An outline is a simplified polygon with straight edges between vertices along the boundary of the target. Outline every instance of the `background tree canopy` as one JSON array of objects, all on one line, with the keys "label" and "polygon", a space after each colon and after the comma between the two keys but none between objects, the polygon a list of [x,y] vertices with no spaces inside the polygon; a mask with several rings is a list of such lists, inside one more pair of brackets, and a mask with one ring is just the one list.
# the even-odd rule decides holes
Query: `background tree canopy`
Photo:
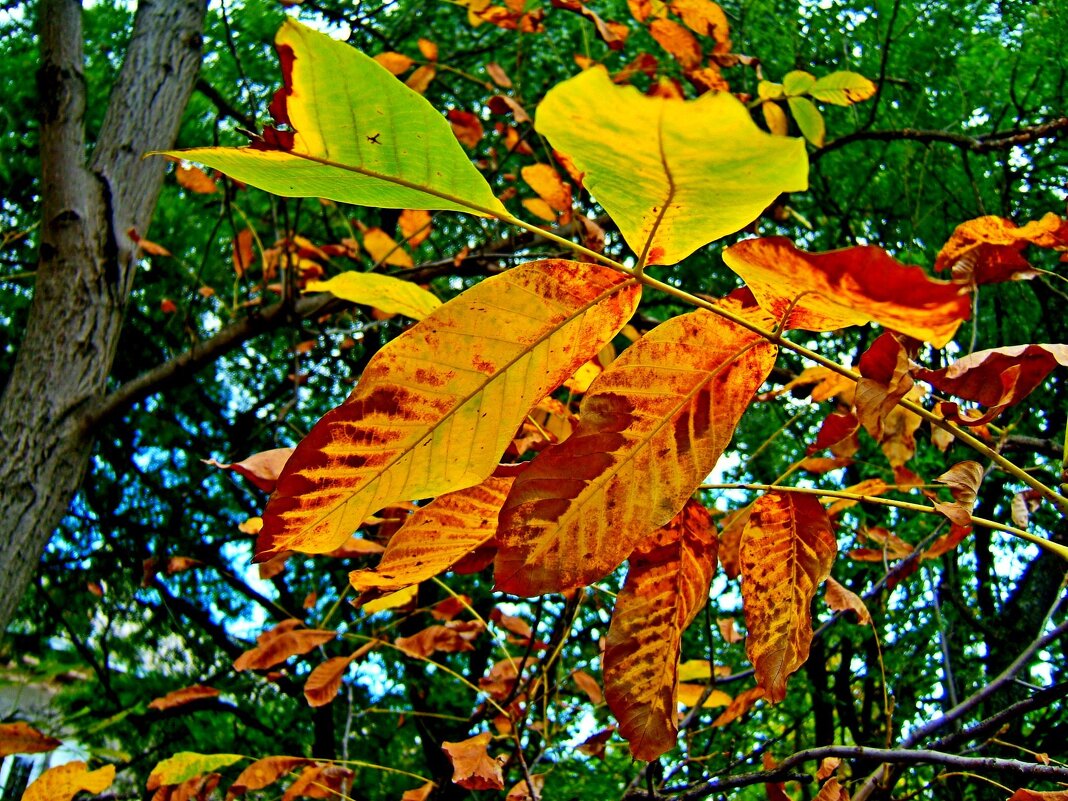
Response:
[{"label": "background tree canopy", "polygon": [[[547,205],[526,166],[554,163],[551,148],[530,121],[545,91],[594,62],[645,92],[698,94],[721,85],[747,102],[757,123],[808,137],[810,190],[780,196],[753,225],[651,275],[690,292],[719,298],[741,285],[720,254],[750,236],[786,236],[811,252],[871,244],[928,271],[958,224],[988,214],[1023,223],[1065,211],[1068,5],[1058,2],[725,0],[730,42],[712,27],[695,37],[682,24],[705,3],[669,3],[673,28],[655,24],[668,7],[652,2],[469,2],[132,3],[6,2],[0,11],[0,182],[0,426],[7,451],[0,475],[1,715],[60,739],[92,768],[116,767],[115,797],[140,798],[157,762],[180,752],[300,757],[275,768],[302,777],[286,796],[335,797],[314,782],[361,799],[458,798],[481,792],[453,782],[455,760],[441,747],[490,731],[512,797],[580,798],[839,797],[815,781],[820,757],[844,759],[835,778],[854,797],[1004,798],[1017,788],[1051,790],[1066,777],[1038,766],[1066,758],[1064,560],[1021,539],[979,526],[941,555],[925,550],[951,532],[948,520],[863,501],[837,510],[835,580],[864,599],[871,625],[815,599],[812,653],[778,705],[757,700],[745,650],[740,582],[718,570],[706,605],[682,640],[684,714],[678,747],[652,763],[633,760],[601,696],[601,650],[625,568],[586,590],[527,599],[495,593],[485,568],[422,583],[407,605],[378,612],[353,607],[349,571],[369,567],[412,508],[384,509],[345,552],[250,564],[266,492],[222,465],[296,443],[349,393],[373,355],[411,325],[411,318],[302,289],[353,268],[403,276],[446,300],[520,262],[568,255],[551,241],[475,216],[439,212],[423,217],[314,199],[280,198],[175,160],[139,158],[146,150],[244,144],[272,123],[267,109],[281,81],[272,39],[287,15],[376,56],[447,116],[467,153],[512,213],[619,258],[629,255],[620,233],[571,176],[576,220]],[[801,463],[843,390],[796,381],[809,364],[784,350],[712,478],[721,484],[787,484],[837,490],[868,480],[900,481],[875,440],[862,434],[856,454],[834,464]],[[921,349],[915,360],[930,368],[983,348],[1068,341],[1064,265],[1049,247],[1024,251],[1039,276],[976,287],[972,316],[946,350]],[[1063,368],[984,430],[987,443],[1049,486],[1062,486],[1068,406]],[[846,69],[874,80],[877,94],[853,105],[816,104],[827,131],[820,136],[805,104],[769,101],[759,88],[800,69],[818,77]],[[994,466],[980,488],[974,515],[1011,525],[1030,503],[1029,532],[1068,545],[1063,513],[1026,495],[1019,477]],[[286,660],[238,671],[233,664],[267,630],[290,619],[334,634]],[[906,466],[925,485],[973,452],[924,424]],[[232,759],[177,773],[188,796],[160,788],[155,797],[219,797],[247,763]],[[871,325],[791,338],[851,366],[880,333]],[[698,492],[724,536],[755,491],[718,488]],[[632,325],[635,336],[688,309],[671,295],[648,293]],[[3,798],[16,798],[44,763],[4,753]],[[448,650],[360,646],[419,634],[434,624]],[[305,698],[312,669],[358,652],[316,675],[327,689]],[[211,687],[168,704],[150,702],[187,687]],[[687,60],[691,39],[710,71],[699,74]],[[248,794],[277,798],[285,781]],[[536,439],[549,416],[520,432]],[[915,490],[887,496],[924,502]]]}]

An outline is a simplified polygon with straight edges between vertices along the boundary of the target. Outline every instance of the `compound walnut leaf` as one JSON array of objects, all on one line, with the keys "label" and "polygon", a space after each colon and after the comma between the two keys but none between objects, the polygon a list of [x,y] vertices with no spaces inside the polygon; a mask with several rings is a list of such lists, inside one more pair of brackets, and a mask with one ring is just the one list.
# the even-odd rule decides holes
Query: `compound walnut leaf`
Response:
[{"label": "compound walnut leaf", "polygon": [[708,93],[692,101],[642,95],[635,87],[615,85],[604,68],[598,65],[550,89],[537,109],[536,127],[585,174],[584,185],[612,217],[630,248],[648,264],[673,264],[685,258],[701,246],[736,231],[753,221],[780,193],[807,189],[808,161],[802,140],[770,135],[757,128],[745,106],[728,92]]},{"label": "compound walnut leaf", "polygon": [[208,165],[242,182],[281,196],[316,197],[374,207],[463,211],[488,216],[508,215],[503,205],[464,152],[446,119],[416,92],[399,81],[381,64],[350,46],[289,19],[280,28],[275,40],[285,84],[269,107],[278,127],[269,128],[248,148],[199,148],[166,154]]},{"label": "compound walnut leaf", "polygon": [[496,534],[499,511],[512,486],[514,478],[492,476],[479,485],[443,495],[416,511],[392,537],[380,562],[373,570],[357,570],[349,574],[350,582],[357,591],[373,589],[390,592],[424,581],[448,569],[476,549],[493,540]]},{"label": "compound walnut leaf", "polygon": [[774,491],[763,496],[755,502],[741,539],[739,556],[742,579],[742,591],[747,629],[746,650],[755,670],[758,685],[764,689],[770,702],[775,703],[785,698],[787,678],[807,660],[812,636],[810,605],[818,586],[828,578],[838,548],[827,514],[814,496]]},{"label": "compound walnut leaf", "polygon": [[561,260],[547,260],[523,265],[472,287],[393,340],[373,357],[349,399],[319,420],[289,460],[265,513],[257,547],[260,562],[283,549],[323,553],[340,546],[371,513],[397,502],[425,498],[479,484],[491,474],[528,411],[603,347],[633,315],[640,297],[640,286],[608,268]]},{"label": "compound walnut leaf", "polygon": [[778,319],[789,313],[786,328],[816,331],[830,331],[849,326],[875,322],[888,328],[942,347],[951,339],[962,321],[969,317],[971,303],[967,290],[960,285],[928,278],[920,268],[907,266],[895,260],[880,248],[872,246],[853,247],[824,253],[809,253],[799,249],[784,237],[744,240],[723,252],[724,262],[745,281],[762,307]]},{"label": "compound walnut leaf", "polygon": [[606,700],[635,759],[652,760],[674,747],[677,736],[678,670],[683,632],[707,601],[708,587],[716,565],[717,540],[708,509],[690,499],[676,518],[649,538],[631,555],[627,580],[617,598],[603,657],[603,668]]},{"label": "compound walnut leaf", "polygon": [[713,468],[731,438],[737,422],[773,366],[778,349],[754,334],[709,312],[700,310],[664,322],[629,348],[596,379],[583,399],[578,427],[566,441],[543,451],[517,479],[501,512],[495,576],[497,589],[525,596],[583,587],[603,577],[625,560],[646,535],[670,521]]}]

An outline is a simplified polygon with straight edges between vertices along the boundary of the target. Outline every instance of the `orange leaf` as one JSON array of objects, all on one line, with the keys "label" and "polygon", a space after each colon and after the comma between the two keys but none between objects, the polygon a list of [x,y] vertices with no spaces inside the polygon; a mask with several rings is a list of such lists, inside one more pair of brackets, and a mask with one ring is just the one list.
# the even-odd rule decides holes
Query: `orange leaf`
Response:
[{"label": "orange leaf", "polygon": [[399,75],[409,69],[414,63],[411,58],[403,54],[391,51],[379,54],[373,58],[393,75]]},{"label": "orange leaf", "polygon": [[474,113],[453,109],[448,111],[446,116],[449,121],[454,133],[459,141],[468,148],[475,148],[481,140],[484,134],[480,119]]},{"label": "orange leaf", "polygon": [[433,625],[409,637],[398,637],[395,642],[396,646],[409,655],[425,658],[436,652],[459,652],[475,650],[471,643],[485,630],[481,621],[457,621],[453,620],[441,625]]},{"label": "orange leaf", "polygon": [[266,492],[274,492],[278,477],[289,458],[293,454],[294,448],[277,448],[255,454],[240,462],[227,464],[221,463],[214,459],[202,460],[203,463],[226,470],[230,470],[244,476],[260,489]]},{"label": "orange leaf", "polygon": [[1024,788],[1020,788],[1014,792],[1008,801],[1068,801],[1068,790],[1044,791],[1035,791]]},{"label": "orange leaf", "polygon": [[925,560],[937,558],[943,555],[956,547],[972,530],[972,525],[964,526],[952,525],[949,533],[941,536],[937,539],[921,554],[920,559]]},{"label": "orange leaf", "polygon": [[249,227],[240,231],[235,238],[232,248],[232,260],[235,272],[238,278],[243,276],[252,264],[254,256],[253,247],[253,232]]},{"label": "orange leaf", "polygon": [[424,94],[433,80],[436,74],[436,68],[432,66],[426,65],[418,68],[411,74],[405,82],[408,87],[419,94]]},{"label": "orange leaf", "polygon": [[678,23],[667,19],[657,19],[652,22],[649,28],[649,32],[656,41],[675,58],[684,70],[690,70],[699,67],[702,59],[702,52],[700,44],[690,31]]},{"label": "orange leaf", "polygon": [[1007,407],[1017,404],[1043,382],[1050,371],[1058,365],[1068,368],[1068,344],[1029,344],[974,352],[940,370],[915,369],[916,377],[931,384],[940,391],[990,407],[988,413],[977,419],[961,417],[955,404],[943,404],[942,408],[948,412],[947,417],[967,425],[978,425],[989,421]]},{"label": "orange leaf", "polygon": [[363,232],[363,244],[369,255],[376,263],[405,268],[412,268],[414,264],[409,253],[405,250],[391,237],[379,227],[371,227]]},{"label": "orange leaf", "polygon": [[855,561],[871,561],[875,562],[892,561],[903,559],[911,555],[914,550],[913,546],[880,526],[866,529],[862,529],[858,534],[865,540],[881,546],[877,549],[854,549],[848,552],[848,556]]},{"label": "orange leaf", "polygon": [[309,674],[304,687],[304,694],[309,706],[314,707],[324,706],[334,700],[341,685],[345,673],[350,663],[362,657],[371,651],[376,644],[372,642],[362,646],[356,651],[348,656],[331,658],[320,664]]},{"label": "orange leaf", "polygon": [[398,220],[398,228],[409,246],[414,249],[427,239],[431,231],[431,216],[429,211],[423,210],[410,210],[406,209],[400,212]]},{"label": "orange leaf", "polygon": [[282,797],[283,801],[292,801],[297,798],[306,797],[310,798],[333,799],[344,798],[344,790],[349,783],[353,775],[353,771],[339,765],[326,764],[328,765],[311,765],[305,768],[295,782],[291,784]]},{"label": "orange leaf", "polygon": [[[685,25],[694,32],[714,39],[723,48],[723,52],[728,52],[730,48],[729,35],[729,25],[726,15],[720,6],[711,0],[671,0],[670,5],[672,11],[680,17]],[[717,47],[717,53],[722,48]]]},{"label": "orange leaf", "polygon": [[177,183],[184,188],[195,193],[208,194],[215,193],[217,189],[216,182],[197,166],[193,165],[186,166],[178,163],[175,173]]},{"label": "orange leaf", "polygon": [[164,710],[201,700],[218,696],[219,690],[201,685],[194,685],[173,691],[161,697],[156,698],[147,705],[149,709]]},{"label": "orange leaf", "polygon": [[349,399],[320,420],[289,460],[266,511],[258,543],[258,561],[286,549],[323,553],[339,546],[373,512],[398,501],[431,497],[479,483],[491,475],[527,412],[608,342],[633,314],[640,296],[639,285],[607,268],[560,260],[529,263],[483,281],[437,309],[374,355]]},{"label": "orange leaf", "polygon": [[976,284],[1033,278],[1037,273],[1020,254],[1027,244],[1063,251],[1068,250],[1068,221],[1063,220],[1053,213],[1049,213],[1039,220],[1030,222],[1019,228],[1012,221],[994,216],[985,216],[965,222],[957,227],[938,255],[934,264],[936,272],[951,269],[954,279]]},{"label": "orange leaf", "polygon": [[283,624],[261,635],[257,646],[244,652],[234,661],[234,668],[239,671],[267,669],[284,661],[292,656],[305,654],[334,638],[337,633],[332,630],[319,630],[311,629],[291,630],[293,626],[283,627],[287,624]]},{"label": "orange leaf", "polygon": [[513,84],[511,80],[501,66],[495,62],[491,62],[485,65],[485,69],[495,84],[504,89],[512,88]]},{"label": "orange leaf", "polygon": [[401,801],[426,801],[436,786],[434,782],[428,781],[420,787],[405,791],[401,798]]},{"label": "orange leaf", "polygon": [[487,753],[491,735],[488,731],[460,742],[443,742],[442,748],[453,766],[454,771],[452,781],[468,790],[503,789],[504,785],[501,765]]},{"label": "orange leaf", "polygon": [[77,793],[84,791],[98,795],[111,786],[115,776],[115,767],[111,764],[94,771],[88,771],[86,762],[74,761],[47,770],[38,777],[26,790],[22,797],[22,801],[70,801]]},{"label": "orange leaf", "polygon": [[[721,635],[728,644],[734,644],[745,640],[744,636],[739,631],[735,620],[732,616],[731,618],[717,618],[717,625]],[[748,520],[748,515],[745,519]],[[742,527],[744,530],[744,523]]]},{"label": "orange leaf", "polygon": [[495,576],[497,589],[526,596],[590,585],[618,566],[648,534],[671,520],[713,468],[731,438],[738,420],[773,365],[777,349],[752,333],[709,312],[701,310],[666,321],[627,349],[597,378],[582,401],[579,425],[567,440],[542,452],[517,479],[501,513]]},{"label": "orange leaf", "polygon": [[602,690],[596,679],[588,673],[582,670],[574,670],[571,675],[576,684],[586,695],[594,705],[600,705],[604,700],[604,695]]},{"label": "orange leaf", "polygon": [[499,510],[515,479],[491,477],[478,486],[443,495],[416,511],[392,537],[377,567],[373,570],[357,570],[349,574],[350,582],[357,591],[377,590],[394,591],[424,581],[450,568],[458,561],[495,537]]},{"label": "orange leaf", "polygon": [[878,442],[882,439],[885,420],[912,388],[914,383],[909,373],[910,364],[907,351],[896,336],[885,332],[861,355],[858,365],[862,378],[857,383],[854,402],[858,420]]},{"label": "orange leaf", "polygon": [[873,322],[941,347],[948,343],[961,323],[970,315],[970,298],[960,285],[928,278],[920,268],[907,266],[893,259],[882,249],[871,246],[855,247],[824,253],[810,253],[800,250],[784,237],[746,240],[730,247],[723,254],[724,262],[743,279],[764,308],[778,319],[790,313],[786,328],[816,331],[832,331],[843,327]]},{"label": "orange leaf", "polygon": [[726,710],[713,721],[712,726],[719,727],[727,725],[745,714],[757,701],[765,696],[765,691],[761,686],[756,686],[745,691],[734,697]]},{"label": "orange leaf", "polygon": [[[540,801],[546,774],[531,774],[529,785],[525,778],[521,779],[509,790],[504,801]],[[531,787],[533,787],[533,796],[531,793]]]},{"label": "orange leaf", "polygon": [[227,792],[228,800],[252,790],[264,789],[299,767],[309,764],[309,760],[304,758],[284,756],[272,756],[255,761],[242,771]]},{"label": "orange leaf", "polygon": [[836,778],[831,778],[822,786],[813,801],[849,801],[849,795],[845,788],[841,787]]},{"label": "orange leaf", "polygon": [[787,678],[807,660],[812,634],[810,605],[817,588],[829,575],[838,548],[827,513],[813,496],[782,492],[767,493],[757,500],[741,538],[740,557],[745,618],[748,632],[746,651],[755,669],[758,684],[765,689],[770,702],[777,703],[785,697]]},{"label": "orange leaf", "polygon": [[572,200],[571,187],[563,181],[555,169],[547,164],[536,164],[523,167],[521,171],[522,177],[549,206],[552,210],[562,215],[560,224],[568,224],[570,217]]},{"label": "orange leaf", "polygon": [[54,750],[62,744],[60,740],[47,736],[25,723],[21,722],[0,724],[0,758],[15,754],[45,753]]},{"label": "orange leaf", "polygon": [[825,595],[825,600],[829,608],[834,611],[852,611],[856,614],[858,623],[865,625],[871,623],[871,617],[862,599],[856,594],[846,588],[834,579],[829,576],[826,580]]},{"label": "orange leaf", "polygon": [[417,44],[420,51],[426,60],[433,62],[438,60],[438,48],[437,44],[425,38],[420,38]]},{"label": "orange leaf", "polygon": [[524,198],[521,202],[523,207],[531,214],[536,217],[547,222],[555,222],[557,218],[557,214],[547,202],[540,198]]},{"label": "orange leaf", "polygon": [[709,583],[716,564],[717,541],[708,510],[692,499],[672,522],[649,537],[632,553],[626,582],[618,596],[606,642],[603,663],[606,702],[619,722],[619,732],[628,742],[635,759],[653,760],[674,747],[677,736],[678,670],[683,632],[707,601]]}]

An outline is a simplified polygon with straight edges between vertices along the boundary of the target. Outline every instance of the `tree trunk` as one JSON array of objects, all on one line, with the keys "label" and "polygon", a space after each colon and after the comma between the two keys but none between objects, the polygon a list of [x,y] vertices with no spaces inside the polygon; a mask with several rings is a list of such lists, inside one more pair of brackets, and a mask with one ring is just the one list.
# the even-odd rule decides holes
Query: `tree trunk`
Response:
[{"label": "tree trunk", "polygon": [[26,333],[0,403],[0,434],[7,450],[0,469],[0,629],[6,629],[50,537],[83,480],[94,436],[84,412],[104,394],[136,268],[136,245],[128,233],[146,231],[163,180],[163,159],[142,159],[143,152],[172,146],[199,67],[206,0],[141,1],[124,65],[111,95],[96,147],[87,164],[84,131],[85,90],[80,3],[75,0],[41,0],[41,65],[37,76],[41,115],[42,217],[36,287]]}]

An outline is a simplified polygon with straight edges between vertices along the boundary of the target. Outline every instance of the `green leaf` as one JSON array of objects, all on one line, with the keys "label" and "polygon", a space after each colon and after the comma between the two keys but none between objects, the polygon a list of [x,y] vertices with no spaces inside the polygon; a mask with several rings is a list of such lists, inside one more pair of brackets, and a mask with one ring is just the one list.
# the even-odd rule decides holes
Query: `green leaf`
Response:
[{"label": "green leaf", "polygon": [[825,123],[822,115],[813,103],[806,98],[798,97],[789,97],[788,102],[792,114],[800,130],[807,140],[817,147],[823,147],[825,134]]},{"label": "green leaf", "polygon": [[420,320],[442,305],[441,301],[431,293],[412,283],[395,277],[373,273],[347,271],[325,281],[309,281],[304,292],[328,292],[339,298],[355,303],[372,306],[383,312],[404,315],[413,319]]},{"label": "green leaf", "polygon": [[222,767],[228,766],[244,758],[238,754],[201,754],[193,752],[181,752],[158,763],[149,776],[148,785],[149,790],[155,789],[161,786],[179,784],[187,780]]},{"label": "green leaf", "polygon": [[771,82],[762,79],[758,84],[758,97],[763,100],[775,100],[784,98],[784,90],[783,85]]},{"label": "green leaf", "polygon": [[281,27],[275,39],[285,81],[270,108],[278,123],[286,123],[289,130],[267,129],[262,140],[244,148],[201,148],[165,153],[212,167],[238,180],[281,196],[316,197],[374,207],[464,211],[491,217],[508,213],[464,152],[445,118],[418,94],[407,87],[375,61],[352,47],[288,19]]},{"label": "green leaf", "polygon": [[838,71],[825,76],[817,80],[808,93],[814,98],[821,101],[837,105],[846,106],[869,99],[876,93],[876,87],[874,83],[860,74],[848,71]]},{"label": "green leaf", "polygon": [[810,73],[803,71],[791,71],[784,76],[782,84],[783,90],[787,96],[796,96],[808,93],[816,83],[816,78]]},{"label": "green leaf", "polygon": [[585,185],[616,223],[629,246],[648,264],[674,264],[709,242],[739,230],[753,220],[781,193],[807,189],[808,161],[801,139],[771,136],[757,128],[744,105],[728,93],[708,93],[692,101],[644,96],[635,87],[614,85],[604,67],[594,67],[551,89],[537,109],[536,127],[556,149],[568,155],[585,175]]}]

